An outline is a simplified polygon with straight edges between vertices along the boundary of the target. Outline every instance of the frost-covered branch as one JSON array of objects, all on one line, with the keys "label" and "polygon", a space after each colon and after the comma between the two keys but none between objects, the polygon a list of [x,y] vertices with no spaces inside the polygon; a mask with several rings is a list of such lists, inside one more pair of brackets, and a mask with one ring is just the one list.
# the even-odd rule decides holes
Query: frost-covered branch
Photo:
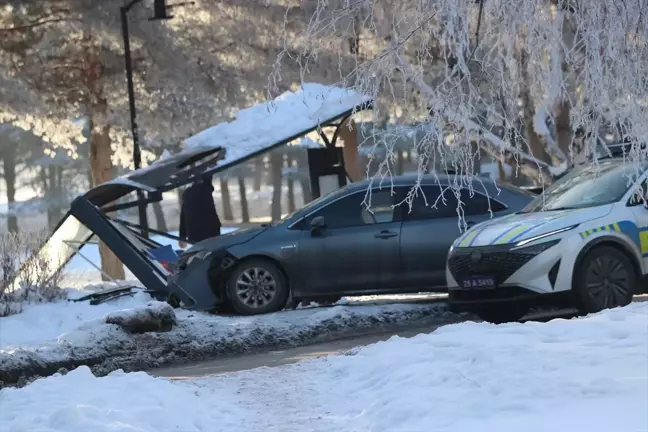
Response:
[{"label": "frost-covered branch", "polygon": [[[357,56],[351,69],[341,59],[338,79],[343,84],[376,98],[380,110],[387,110],[405,121],[430,123],[429,135],[416,149],[419,154],[433,155],[445,150],[466,165],[462,172],[471,173],[476,145],[499,160],[520,168],[536,180],[547,182],[570,165],[583,161],[595,153],[596,146],[618,124],[624,124],[623,137],[636,146],[648,136],[648,84],[644,71],[648,58],[648,27],[641,24],[642,13],[647,9],[646,0],[602,0],[585,4],[571,0],[429,0],[421,2],[320,0],[304,1],[310,7],[308,27],[300,35],[305,42],[298,60],[305,74],[332,46],[343,50],[343,42],[360,33],[363,56]],[[631,158],[646,158],[646,151],[633,151]],[[504,135],[491,131],[490,123],[505,131]],[[453,146],[438,145],[451,137],[455,140]],[[362,28],[350,24],[359,19]],[[292,57],[284,56],[279,67]],[[421,145],[433,146],[427,152]],[[387,165],[382,171],[391,172]]]}]

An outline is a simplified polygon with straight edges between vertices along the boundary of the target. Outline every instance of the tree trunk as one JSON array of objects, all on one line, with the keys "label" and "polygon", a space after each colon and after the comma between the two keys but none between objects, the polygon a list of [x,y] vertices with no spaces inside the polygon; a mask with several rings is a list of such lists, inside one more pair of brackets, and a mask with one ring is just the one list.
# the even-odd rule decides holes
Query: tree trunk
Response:
[{"label": "tree trunk", "polygon": [[88,189],[91,189],[93,186],[93,181],[92,170],[90,169],[87,170],[87,175]]},{"label": "tree trunk", "polygon": [[310,186],[309,172],[308,161],[308,157],[306,151],[299,154],[296,159],[297,165],[297,170],[299,174],[300,180],[300,184],[304,206],[312,200],[312,196]]},{"label": "tree trunk", "polygon": [[[16,185],[16,148],[10,144],[6,146],[3,146],[3,162],[4,176],[6,187],[6,196],[9,207],[11,209],[15,203]],[[17,216],[11,213],[10,212],[7,221],[7,231],[15,234],[19,232],[18,221]]]},{"label": "tree trunk", "polygon": [[179,231],[179,216],[181,211],[182,205],[182,195],[185,189],[184,187],[181,187],[176,189],[177,201],[178,219],[174,219],[174,225],[176,220],[177,220],[177,225]]},{"label": "tree trunk", "polygon": [[396,153],[396,175],[402,175],[404,172],[404,155],[402,150],[397,150]]},{"label": "tree trunk", "polygon": [[291,171],[290,177],[289,175],[287,180],[288,208],[288,213],[292,213],[296,211],[295,190],[295,176],[292,170],[294,166],[294,158],[289,154],[287,158],[288,167]]},{"label": "tree trunk", "polygon": [[358,163],[358,146],[357,127],[354,121],[350,118],[340,126],[339,138],[343,140],[344,144],[343,151],[345,168],[351,180],[355,182],[362,179],[362,175]]},{"label": "tree trunk", "polygon": [[223,176],[219,177],[220,184],[221,196],[223,211],[223,219],[226,220],[231,221],[234,219],[232,209],[230,196],[229,191],[229,187],[227,178]]},{"label": "tree trunk", "polygon": [[[89,58],[88,80],[87,84],[90,92],[87,109],[88,113],[90,130],[89,155],[93,185],[97,186],[113,178],[112,152],[109,131],[109,126],[107,122],[107,101],[103,94],[103,86],[101,82],[102,65],[97,58]],[[100,241],[99,248],[103,280],[113,279],[118,280],[125,279],[124,265],[104,243]]]},{"label": "tree trunk", "polygon": [[557,109],[557,113],[555,116],[556,142],[558,146],[569,160],[574,160],[570,156],[570,149],[572,138],[572,134],[570,118],[570,102],[567,100],[561,100],[558,105]]},{"label": "tree trunk", "polygon": [[281,206],[282,184],[283,155],[277,151],[273,151],[270,155],[270,166],[273,189],[271,207],[271,217],[274,222],[281,219],[282,208]]},{"label": "tree trunk", "polygon": [[496,180],[503,181],[506,179],[506,175],[503,163],[501,160],[498,160],[497,163],[498,173],[498,177],[500,177]]},{"label": "tree trunk", "polygon": [[48,203],[47,213],[48,223],[48,227],[51,229],[62,219],[64,202],[62,179],[63,167],[52,165],[45,168],[47,180],[44,182],[46,187],[46,196]]},{"label": "tree trunk", "polygon": [[243,223],[247,223],[250,221],[249,210],[246,194],[246,190],[245,177],[243,176],[238,176],[238,184],[240,197],[241,213],[241,218]]},{"label": "tree trunk", "polygon": [[156,221],[156,229],[163,232],[169,232],[166,222],[163,210],[160,202],[156,202],[152,204],[154,214]]},{"label": "tree trunk", "polygon": [[255,157],[254,168],[254,178],[253,187],[255,192],[260,192],[261,190],[263,176],[264,166],[264,156],[263,155]]},{"label": "tree trunk", "polygon": [[535,131],[533,123],[535,115],[535,108],[531,99],[529,91],[530,84],[528,74],[528,55],[522,51],[520,61],[520,71],[522,80],[520,97],[523,105],[523,119],[524,129],[528,144],[529,152],[533,157],[550,165],[552,164],[551,159],[538,135]]}]

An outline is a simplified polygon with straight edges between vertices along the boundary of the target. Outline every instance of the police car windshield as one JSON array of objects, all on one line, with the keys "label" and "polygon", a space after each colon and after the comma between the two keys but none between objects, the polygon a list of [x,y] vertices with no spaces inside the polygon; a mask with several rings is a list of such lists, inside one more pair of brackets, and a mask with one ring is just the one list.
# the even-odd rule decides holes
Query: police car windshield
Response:
[{"label": "police car windshield", "polygon": [[521,213],[526,213],[559,210],[591,207],[614,203],[621,199],[635,182],[638,176],[642,174],[647,168],[646,164],[638,164],[624,163],[620,160],[599,161],[598,166],[587,165],[575,168],[569,173],[560,179],[531,202]]}]

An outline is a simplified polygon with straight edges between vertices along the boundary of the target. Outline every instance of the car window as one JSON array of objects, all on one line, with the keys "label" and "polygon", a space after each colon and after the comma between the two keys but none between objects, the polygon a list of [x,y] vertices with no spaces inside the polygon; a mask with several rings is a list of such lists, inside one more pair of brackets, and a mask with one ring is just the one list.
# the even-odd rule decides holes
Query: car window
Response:
[{"label": "car window", "polygon": [[364,202],[366,197],[366,191],[358,192],[338,200],[315,212],[309,219],[310,220],[317,216],[323,216],[326,224],[328,228],[341,228],[393,222],[395,212],[392,206],[391,190],[381,190],[379,191],[372,191],[369,203],[370,205],[369,210]]},{"label": "car window", "polygon": [[499,202],[476,191],[471,191],[467,189],[461,189],[460,195],[463,206],[464,216],[473,215],[477,215],[488,214],[490,211],[497,212],[505,209],[505,206]]},{"label": "car window", "polygon": [[[436,218],[457,217],[458,202],[454,190],[439,186],[423,186],[412,202],[412,207],[406,217],[410,220],[434,219]],[[489,213],[489,198],[482,194],[477,192],[471,192],[467,189],[461,189],[460,196],[463,206],[464,215],[472,215],[485,214]],[[500,203],[491,199],[490,202],[490,208],[494,212],[502,210],[506,208]],[[440,195],[443,190],[443,196]]]},{"label": "car window", "polygon": [[[406,218],[410,220],[414,220],[431,219],[457,216],[457,200],[453,193],[449,190],[445,190],[442,198],[441,195],[442,190],[440,186],[422,186],[417,192],[412,202],[411,209],[408,209],[406,203],[401,204],[405,207]],[[409,188],[403,192],[408,194]]]}]

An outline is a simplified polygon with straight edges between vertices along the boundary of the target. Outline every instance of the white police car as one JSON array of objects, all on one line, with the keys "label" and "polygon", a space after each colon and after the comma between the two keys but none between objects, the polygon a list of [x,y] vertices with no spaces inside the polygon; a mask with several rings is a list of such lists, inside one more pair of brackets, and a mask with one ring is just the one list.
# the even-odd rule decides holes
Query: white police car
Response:
[{"label": "white police car", "polygon": [[505,321],[518,319],[540,300],[578,308],[584,314],[608,308],[627,305],[634,294],[646,290],[648,269],[648,210],[646,199],[648,163],[631,164],[619,157],[599,161],[598,167],[590,165],[576,168],[559,180],[520,212],[476,225],[455,241],[449,252],[446,273],[451,307],[457,311],[473,311],[490,321]]}]

